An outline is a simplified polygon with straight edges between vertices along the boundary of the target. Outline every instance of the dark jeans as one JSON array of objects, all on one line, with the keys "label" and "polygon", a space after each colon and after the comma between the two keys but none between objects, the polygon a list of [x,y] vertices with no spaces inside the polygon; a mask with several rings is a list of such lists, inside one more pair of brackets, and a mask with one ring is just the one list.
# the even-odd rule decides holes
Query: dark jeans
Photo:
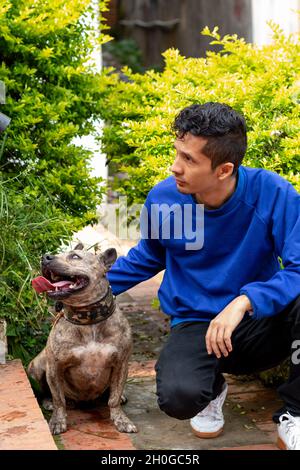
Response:
[{"label": "dark jeans", "polygon": [[208,355],[205,342],[205,337],[209,322],[188,322],[179,324],[172,328],[169,338],[161,353],[156,365],[158,405],[168,415],[178,419],[187,419],[191,418],[204,409],[221,391],[224,381],[223,372],[231,374],[249,374],[271,368],[277,365],[284,359],[291,356],[289,380],[278,388],[278,393],[286,406],[274,414],[273,419],[276,423],[280,414],[285,411],[289,411],[293,416],[300,416],[300,363],[300,313],[300,296],[278,315],[260,320],[254,320],[247,313],[232,335],[232,343],[233,349],[229,356],[218,359],[214,354]]}]

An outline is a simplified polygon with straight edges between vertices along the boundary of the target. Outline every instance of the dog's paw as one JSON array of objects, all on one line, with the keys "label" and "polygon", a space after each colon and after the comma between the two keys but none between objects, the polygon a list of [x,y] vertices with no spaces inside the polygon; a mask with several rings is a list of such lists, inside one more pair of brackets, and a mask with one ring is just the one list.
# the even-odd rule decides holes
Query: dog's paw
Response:
[{"label": "dog's paw", "polygon": [[66,432],[67,428],[67,425],[66,420],[59,420],[55,418],[52,417],[49,422],[49,427],[52,434],[53,435],[61,434],[62,433]]},{"label": "dog's paw", "polygon": [[127,422],[129,423],[125,423],[125,428],[123,432],[130,433],[137,433],[138,431],[137,427],[131,422]]},{"label": "dog's paw", "polygon": [[137,433],[138,431],[136,426],[128,419],[119,419],[114,422],[115,425],[117,430],[120,432],[127,433]]}]

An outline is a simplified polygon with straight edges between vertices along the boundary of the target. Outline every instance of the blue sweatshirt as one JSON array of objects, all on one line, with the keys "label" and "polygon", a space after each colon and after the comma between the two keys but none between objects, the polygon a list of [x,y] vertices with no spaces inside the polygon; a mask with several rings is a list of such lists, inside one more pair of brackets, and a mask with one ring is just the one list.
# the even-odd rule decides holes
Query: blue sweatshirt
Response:
[{"label": "blue sweatshirt", "polygon": [[[197,238],[196,229],[201,232],[200,216],[197,211],[202,205],[198,204],[192,195],[182,194],[177,189],[174,177],[170,177],[157,184],[148,194],[142,219],[147,221],[140,242],[124,256],[118,258],[108,273],[108,277],[114,293],[116,295],[153,276],[160,271],[166,269],[158,294],[162,311],[171,316],[171,326],[188,321],[209,321],[222,311],[234,298],[242,294],[247,295],[251,302],[253,310],[253,318],[258,319],[274,315],[281,311],[300,294],[300,196],[290,183],[275,173],[261,169],[248,168],[241,166],[238,172],[238,182],[234,193],[221,207],[215,210],[204,209],[204,235],[203,246],[193,247],[191,229],[184,231],[184,224],[193,224]],[[160,213],[160,218],[154,217],[156,208],[163,203],[175,210]],[[183,224],[182,237],[175,228],[176,212]],[[184,218],[183,213],[188,205],[190,217]],[[169,237],[168,230],[162,231],[166,224],[170,224]],[[281,258],[284,269],[281,269],[278,257]],[[147,237],[150,231],[153,238]]]}]

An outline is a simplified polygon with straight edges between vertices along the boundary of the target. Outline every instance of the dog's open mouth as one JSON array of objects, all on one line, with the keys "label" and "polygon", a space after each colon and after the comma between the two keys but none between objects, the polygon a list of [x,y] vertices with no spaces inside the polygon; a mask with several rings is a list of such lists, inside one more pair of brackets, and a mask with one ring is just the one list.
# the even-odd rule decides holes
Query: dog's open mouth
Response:
[{"label": "dog's open mouth", "polygon": [[62,295],[69,295],[86,287],[89,282],[88,277],[81,275],[70,276],[60,275],[57,274],[52,271],[47,270],[43,272],[44,276],[38,276],[32,280],[32,285],[37,293],[47,292],[50,297],[57,297]]}]

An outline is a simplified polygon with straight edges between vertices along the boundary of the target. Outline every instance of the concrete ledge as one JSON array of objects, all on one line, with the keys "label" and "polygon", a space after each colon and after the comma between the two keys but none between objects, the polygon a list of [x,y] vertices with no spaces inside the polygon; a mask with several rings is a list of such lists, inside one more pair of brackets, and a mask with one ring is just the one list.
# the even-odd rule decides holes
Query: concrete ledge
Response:
[{"label": "concrete ledge", "polygon": [[20,360],[14,360],[0,366],[0,450],[57,450],[57,448],[51,434],[47,423],[44,418],[33,392],[29,381]]}]

